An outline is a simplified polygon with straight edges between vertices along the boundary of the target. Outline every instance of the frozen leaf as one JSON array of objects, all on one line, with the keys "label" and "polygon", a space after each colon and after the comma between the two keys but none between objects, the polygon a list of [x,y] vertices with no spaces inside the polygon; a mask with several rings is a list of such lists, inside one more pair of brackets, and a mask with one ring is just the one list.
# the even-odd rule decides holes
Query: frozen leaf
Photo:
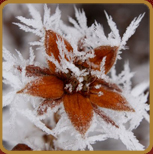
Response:
[{"label": "frozen leaf", "polygon": [[93,69],[97,69],[100,70],[100,66],[99,68],[101,61],[102,63],[103,58],[106,57],[105,63],[104,66],[105,73],[106,75],[114,64],[115,63],[118,49],[118,47],[102,46],[95,48],[94,51],[95,57],[93,58],[89,58],[89,60],[91,63],[95,63],[93,64],[99,67]]},{"label": "frozen leaf", "polygon": [[91,84],[91,87],[94,87],[98,85],[100,87],[95,89],[99,89],[101,86],[105,87],[110,90],[116,90],[118,92],[122,92],[121,88],[118,88],[120,87],[116,84],[111,82],[106,82],[105,80],[99,79],[97,80]]},{"label": "frozen leaf", "polygon": [[96,113],[105,121],[108,123],[109,123],[118,128],[120,127],[118,126],[117,126],[113,120],[107,116],[106,116],[104,112],[99,109],[98,110],[98,106],[94,104],[92,104],[93,108],[95,112]]},{"label": "frozen leaf", "polygon": [[[50,30],[48,31],[46,31],[45,40],[45,44],[46,52],[49,56],[53,55],[56,61],[57,59],[59,62],[59,51],[57,43],[58,38],[63,39],[65,38],[61,38],[61,36],[54,32]],[[56,66],[53,62],[49,61],[48,62],[49,66],[51,71],[54,73],[55,73],[56,67]],[[64,39],[64,43],[68,51],[72,51],[72,48],[70,44],[65,40]]]},{"label": "frozen leaf", "polygon": [[[134,112],[134,110],[129,104],[123,96],[117,92],[112,91],[105,87],[101,86],[99,89],[94,89],[93,87],[90,91],[91,95],[90,93],[90,99],[92,103],[97,105],[101,107],[108,108],[115,110],[122,111],[130,111]],[[98,96],[99,92],[102,92],[102,95]]]},{"label": "frozen leaf", "polygon": [[64,102],[64,104],[65,110],[69,117],[71,121],[74,126],[80,133],[84,135],[90,126],[90,123],[92,119],[93,113],[92,107],[88,98],[86,98],[81,95],[76,93],[77,94],[65,95],[63,100]]},{"label": "frozen leaf", "polygon": [[[32,76],[36,77],[41,76],[47,76],[51,75],[51,73],[49,69],[47,68],[41,68],[38,66],[30,65],[26,67],[26,76],[31,77]],[[18,69],[22,70],[20,67]]]},{"label": "frozen leaf", "polygon": [[32,81],[26,85],[23,89],[17,92],[18,93],[24,93],[29,94],[33,96],[37,96],[45,98],[50,98],[55,99],[60,98],[63,94],[63,82],[55,77],[56,76],[43,76],[45,77],[40,77],[37,79],[33,81]]},{"label": "frozen leaf", "polygon": [[56,100],[50,99],[45,99],[40,105],[37,111],[38,115],[42,115],[47,112],[48,107],[49,108],[53,109],[53,108],[61,103],[61,100],[60,99]]}]

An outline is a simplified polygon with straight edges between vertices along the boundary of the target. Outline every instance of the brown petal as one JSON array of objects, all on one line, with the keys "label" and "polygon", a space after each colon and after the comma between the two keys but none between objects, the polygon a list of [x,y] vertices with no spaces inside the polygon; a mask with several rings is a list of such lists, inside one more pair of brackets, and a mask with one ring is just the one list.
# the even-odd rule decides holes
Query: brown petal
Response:
[{"label": "brown petal", "polygon": [[37,66],[31,65],[30,65],[26,67],[26,75],[30,77],[33,76],[38,76],[51,75],[51,73],[49,69],[47,68],[41,68]]},{"label": "brown petal", "polygon": [[94,49],[95,55],[95,57],[88,60],[90,61],[90,62],[96,65],[98,65],[98,67],[96,68],[92,67],[93,69],[100,70],[100,65],[103,58],[106,57],[105,66],[105,73],[106,75],[114,64],[116,59],[118,48],[117,46],[112,47],[110,46],[101,46],[99,47],[98,47]]},{"label": "brown petal", "polygon": [[25,86],[25,88],[17,92],[18,93],[25,93],[35,96],[37,96],[50,99],[56,99],[60,98],[63,94],[64,93],[63,89],[64,85],[63,82],[54,76],[43,76],[45,77],[40,77],[37,79],[33,81],[32,81]]},{"label": "brown petal", "polygon": [[97,79],[97,80],[93,82],[90,86],[91,89],[95,87],[96,85],[100,85],[110,90],[116,90],[118,92],[122,92],[122,90],[118,87],[119,86],[114,83],[106,82],[105,80],[101,79]]},{"label": "brown petal", "polygon": [[12,150],[13,151],[33,151],[31,148],[24,144],[19,144],[15,146]]},{"label": "brown petal", "polygon": [[45,99],[41,104],[38,109],[37,111],[38,115],[42,115],[47,112],[47,109],[50,108],[52,109],[53,108],[60,104],[62,101],[60,99],[56,100],[50,99]]},{"label": "brown petal", "polygon": [[77,130],[83,135],[84,135],[90,126],[90,123],[92,119],[93,115],[93,110],[89,99],[82,96],[81,94],[75,93],[76,94],[66,95],[65,95],[63,100],[64,102],[64,104],[65,110],[72,123],[76,129]]},{"label": "brown petal", "polygon": [[[90,99],[92,103],[98,105],[98,106],[110,109],[121,111],[130,111],[134,112],[134,110],[129,104],[126,100],[120,93],[110,90],[109,89],[102,86],[98,89],[95,89],[93,87],[90,91]],[[101,94],[98,93],[100,92]]]},{"label": "brown petal", "polygon": [[[26,65],[26,76],[31,77],[33,76],[34,77],[40,76],[51,75],[51,73],[49,69],[47,68],[41,68],[37,66],[32,65],[28,65],[27,67]],[[17,69],[22,72],[22,68],[19,66],[18,65]]]},{"label": "brown petal", "polygon": [[[45,43],[46,53],[50,56],[52,54],[53,54],[56,60],[60,61],[59,58],[59,52],[58,47],[56,41],[58,40],[57,38],[63,39],[66,47],[68,51],[72,51],[72,48],[68,41],[67,41],[58,34],[50,30],[47,30],[46,32],[45,39]],[[50,69],[54,74],[55,72],[56,67],[55,64],[50,61],[48,61],[48,64]]]},{"label": "brown petal", "polygon": [[111,118],[106,115],[105,114],[102,110],[99,109],[97,105],[93,104],[92,104],[94,112],[100,116],[105,122],[110,123],[114,126],[118,128],[119,128],[119,126],[115,124],[115,123]]}]

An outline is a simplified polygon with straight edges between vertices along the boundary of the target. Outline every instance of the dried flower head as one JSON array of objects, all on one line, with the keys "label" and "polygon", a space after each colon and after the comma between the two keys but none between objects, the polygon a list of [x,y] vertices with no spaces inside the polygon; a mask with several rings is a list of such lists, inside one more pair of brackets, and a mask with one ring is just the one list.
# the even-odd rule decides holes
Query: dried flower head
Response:
[{"label": "dried flower head", "polygon": [[[46,67],[34,62],[35,57],[32,48],[30,50],[30,59],[25,61],[18,51],[20,62],[4,48],[3,53],[5,61],[4,64],[4,82],[8,82],[13,85],[14,91],[4,97],[4,105],[10,104],[13,111],[27,117],[35,126],[41,129],[44,133],[52,136],[48,144],[52,143],[52,149],[56,149],[60,148],[64,150],[83,150],[87,147],[92,150],[91,144],[98,140],[104,140],[108,138],[120,138],[129,150],[142,150],[143,146],[138,142],[130,130],[138,126],[144,116],[149,121],[149,117],[147,113],[148,106],[145,102],[148,95],[139,95],[139,97],[132,96],[132,93],[130,80],[133,74],[129,72],[128,64],[125,65],[125,70],[118,77],[115,73],[115,66],[116,60],[120,58],[121,50],[126,48],[125,46],[127,41],[134,33],[144,15],[141,15],[132,21],[121,39],[117,28],[111,17],[105,12],[111,32],[106,38],[102,26],[96,22],[90,27],[87,26],[87,20],[84,12],[78,11],[75,7],[77,22],[71,18],[68,19],[74,26],[73,28],[65,25],[60,18],[61,13],[58,7],[54,15],[50,16],[50,11],[45,4],[43,22],[40,15],[31,5],[28,5],[30,13],[34,19],[27,19],[23,17],[16,17],[24,24],[18,23],[14,23],[27,32],[31,32],[39,36],[40,40],[36,42],[32,42],[31,45],[39,45],[42,51],[39,53],[45,57]],[[28,146],[36,151],[38,145],[32,146],[29,139]],[[19,103],[26,104],[26,109],[18,107]],[[124,124],[130,121],[130,126],[127,130]],[[106,74],[111,73],[111,78]],[[12,82],[12,76],[16,80]],[[45,121],[50,118],[50,122]],[[27,105],[29,102],[32,106]],[[139,107],[136,106],[139,102]]]}]

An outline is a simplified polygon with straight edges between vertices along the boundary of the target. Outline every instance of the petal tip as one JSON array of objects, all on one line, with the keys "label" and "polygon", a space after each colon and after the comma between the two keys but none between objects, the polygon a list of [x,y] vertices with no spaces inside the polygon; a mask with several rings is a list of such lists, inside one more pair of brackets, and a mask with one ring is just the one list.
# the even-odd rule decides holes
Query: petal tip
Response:
[{"label": "petal tip", "polygon": [[16,92],[17,94],[24,93],[24,89],[22,89]]}]

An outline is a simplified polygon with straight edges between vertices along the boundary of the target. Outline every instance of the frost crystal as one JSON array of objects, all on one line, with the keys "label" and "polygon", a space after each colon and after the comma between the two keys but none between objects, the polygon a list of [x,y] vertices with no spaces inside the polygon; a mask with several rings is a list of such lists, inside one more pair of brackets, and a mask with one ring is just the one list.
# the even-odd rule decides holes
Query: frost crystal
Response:
[{"label": "frost crystal", "polygon": [[[26,32],[30,32],[40,37],[39,41],[30,42],[31,46],[37,45],[41,50],[40,54],[44,56],[47,62],[45,67],[35,60],[35,53],[30,46],[29,59],[24,59],[21,53],[16,49],[17,57],[5,48],[3,48],[3,72],[4,84],[8,84],[12,87],[9,93],[3,95],[3,107],[10,106],[10,118],[3,126],[3,134],[4,140],[11,142],[14,146],[19,143],[24,143],[34,150],[84,150],[87,148],[93,150],[92,144],[95,144],[96,141],[103,141],[109,138],[120,139],[126,146],[128,150],[143,150],[144,148],[135,137],[132,130],[137,128],[144,117],[149,123],[149,116],[147,112],[150,106],[146,104],[147,100],[148,94],[144,94],[144,90],[149,86],[149,83],[143,83],[132,89],[131,77],[135,74],[130,72],[129,63],[125,62],[124,69],[120,74],[116,74],[115,66],[116,60],[120,58],[121,50],[126,49],[126,42],[134,33],[144,15],[143,14],[133,20],[121,39],[116,24],[111,17],[105,12],[106,18],[111,31],[107,37],[104,33],[103,26],[96,22],[89,27],[87,25],[87,19],[84,11],[80,11],[75,8],[75,14],[77,21],[69,17],[69,22],[73,24],[73,27],[66,26],[61,19],[61,11],[57,6],[55,13],[50,16],[50,9],[44,4],[44,15],[42,18],[40,14],[32,5],[28,4],[29,12],[32,18],[31,20],[21,16],[16,18],[22,23],[13,23]],[[116,54],[114,59],[108,58],[106,52],[101,60],[97,62],[96,52],[110,51]],[[101,102],[111,100],[112,105],[118,97],[126,102],[118,102],[113,106],[104,103],[102,107],[99,105]],[[51,78],[56,81],[55,87],[53,91],[49,89],[54,85],[54,82],[49,80]],[[49,51],[53,45],[56,53]],[[95,101],[103,99],[96,104],[88,101]],[[44,142],[44,135],[50,141]],[[39,92],[40,84],[45,85]],[[55,38],[51,41],[47,41],[51,36]],[[55,93],[53,98],[47,96],[53,93]],[[110,70],[110,76],[106,75]],[[113,61],[111,65],[109,61]],[[56,75],[53,78],[52,74]],[[40,75],[42,78],[39,80]],[[13,128],[10,130],[7,128]]]}]

